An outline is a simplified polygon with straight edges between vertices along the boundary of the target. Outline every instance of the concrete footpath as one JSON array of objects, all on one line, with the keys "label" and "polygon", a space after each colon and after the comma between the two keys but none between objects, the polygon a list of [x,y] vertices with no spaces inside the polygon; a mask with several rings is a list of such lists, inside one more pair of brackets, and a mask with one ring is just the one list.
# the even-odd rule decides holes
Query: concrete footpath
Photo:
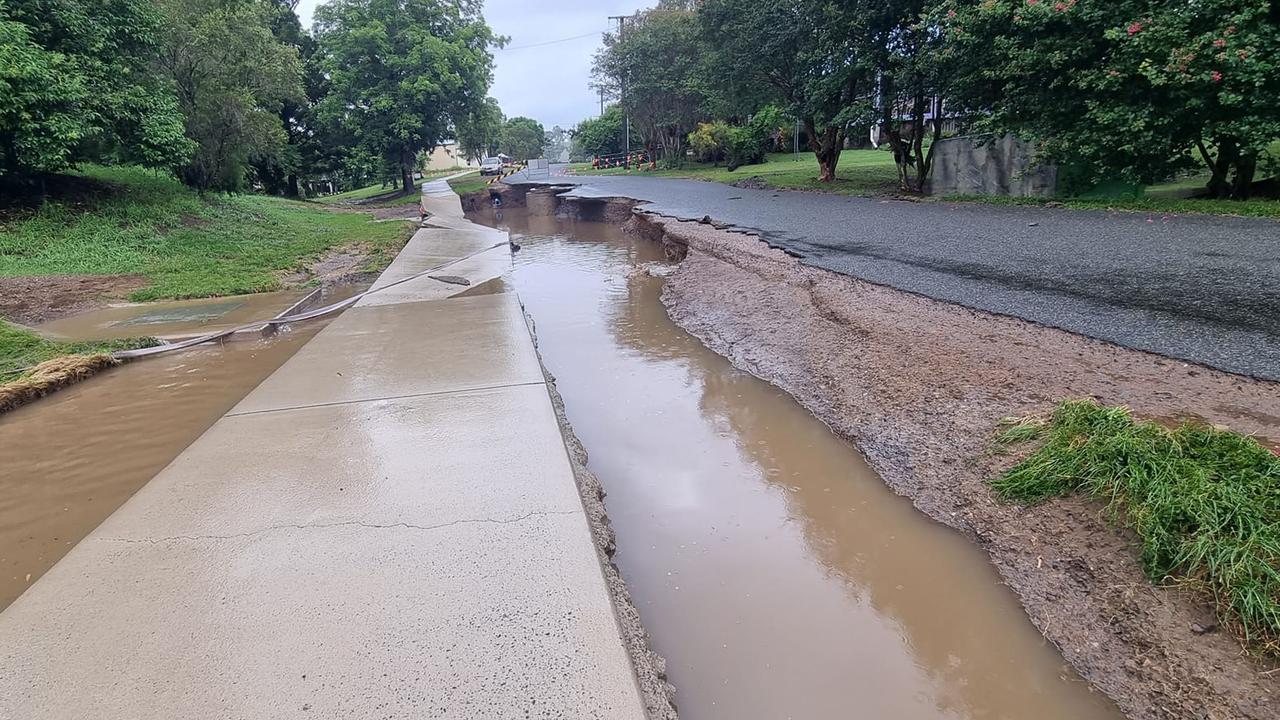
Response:
[{"label": "concrete footpath", "polygon": [[505,234],[467,223],[446,184],[431,186],[423,202],[436,213],[379,280],[379,287],[459,257],[480,253],[438,273],[472,279],[473,290],[423,277],[367,298],[338,318],[216,424],[0,615],[0,720],[186,718],[644,718],[644,713],[536,353],[516,296],[503,292],[476,294],[475,286],[500,274],[511,262]]}]

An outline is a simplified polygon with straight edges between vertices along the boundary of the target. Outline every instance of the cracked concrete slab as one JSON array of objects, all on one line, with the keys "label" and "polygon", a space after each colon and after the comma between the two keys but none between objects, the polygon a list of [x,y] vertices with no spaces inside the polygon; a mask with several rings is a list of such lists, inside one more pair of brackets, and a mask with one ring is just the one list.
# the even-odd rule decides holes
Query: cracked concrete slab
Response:
[{"label": "cracked concrete slab", "polygon": [[[296,527],[357,522],[370,527],[406,523],[427,527],[470,518],[512,518],[532,512],[580,511],[581,505],[574,485],[540,481],[571,472],[552,407],[544,403],[546,388],[539,384],[360,403],[339,404],[226,417],[164,470],[164,483],[151,483],[99,528],[105,536],[140,539],[190,535],[234,535],[277,526]],[[281,443],[278,427],[289,426],[290,440]]]},{"label": "cracked concrete slab", "polygon": [[256,390],[233,409],[232,415],[297,407],[526,384],[542,383],[541,367],[531,344],[518,300],[509,293],[437,301],[354,308],[345,312]]},{"label": "cracked concrete slab", "polygon": [[[387,294],[382,304],[352,308],[336,319],[0,614],[0,720],[182,718],[429,718],[464,719],[586,718],[637,720],[646,717],[634,669],[626,651],[543,374],[517,298],[507,293],[432,300],[431,292]],[[432,243],[434,229],[403,250],[401,268],[467,254],[488,232]],[[457,199],[444,185],[427,198],[449,224],[466,227]]]}]

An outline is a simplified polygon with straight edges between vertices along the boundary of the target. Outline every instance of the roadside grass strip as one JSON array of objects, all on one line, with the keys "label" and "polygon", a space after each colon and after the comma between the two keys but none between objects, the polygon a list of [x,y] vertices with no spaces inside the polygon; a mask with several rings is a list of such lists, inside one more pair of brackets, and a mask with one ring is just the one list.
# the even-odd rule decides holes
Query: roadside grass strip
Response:
[{"label": "roadside grass strip", "polygon": [[1207,592],[1215,601],[1220,622],[1253,650],[1280,657],[1280,458],[1252,438],[1205,425],[1185,423],[1171,430],[1155,422],[1135,420],[1126,408],[1101,406],[1091,401],[1070,401],[1060,404],[1049,418],[1035,417],[1010,420],[996,441],[998,451],[1034,441],[1041,444],[1025,459],[990,483],[1002,500],[1033,504],[1077,491],[1107,503],[1111,521],[1132,528],[1141,539],[1141,563],[1152,582],[1184,585]]},{"label": "roadside grass strip", "polygon": [[63,343],[49,340],[34,333],[17,328],[0,321],[0,414],[44,396],[58,389],[90,377],[100,371],[120,363],[109,354],[115,351],[158,345],[160,341],[148,337],[100,342]]}]

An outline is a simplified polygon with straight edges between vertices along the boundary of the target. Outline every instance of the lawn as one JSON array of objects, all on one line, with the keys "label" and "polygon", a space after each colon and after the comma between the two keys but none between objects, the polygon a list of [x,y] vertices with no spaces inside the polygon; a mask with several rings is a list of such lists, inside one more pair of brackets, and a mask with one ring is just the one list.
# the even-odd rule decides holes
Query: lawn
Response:
[{"label": "lawn", "polygon": [[[366,200],[396,191],[388,185],[380,184],[376,184],[365,187],[319,198],[319,201],[326,204],[347,203],[355,201]],[[468,168],[458,168],[430,171],[425,174],[423,178],[415,181],[415,190],[419,189],[422,184],[444,177],[468,171]],[[410,204],[417,202],[417,196],[415,192],[408,195],[392,198],[385,205]],[[470,171],[476,172],[475,168]]]},{"label": "lawn", "polygon": [[1153,582],[1178,584],[1202,590],[1216,602],[1221,620],[1251,646],[1273,655],[1280,655],[1280,458],[1249,437],[1203,425],[1184,425],[1171,429],[1152,422],[1136,421],[1125,408],[1104,407],[1087,400],[1062,403],[1050,418],[1025,418],[1009,427],[997,442],[1004,448],[1027,442],[1041,443],[1025,460],[991,483],[1002,499],[1033,503],[1069,493],[1080,493],[1108,503],[1112,518],[1134,530],[1140,540],[1142,565]]},{"label": "lawn", "polygon": [[[755,177],[771,188],[814,191],[861,196],[892,195],[898,193],[896,169],[891,155],[887,150],[843,150],[837,168],[837,181],[831,184],[817,183],[818,167],[813,153],[768,155],[765,164],[741,167],[731,173],[724,166],[692,163],[681,169],[592,169],[589,163],[573,164],[569,172],[581,175],[640,175],[697,179],[729,184]],[[1280,219],[1280,201],[1264,199],[1245,201],[1185,199],[1185,195],[1203,187],[1208,177],[1193,176],[1146,188],[1141,197],[1091,197],[1046,199],[987,196],[948,196],[937,199],[953,202],[977,202],[993,204],[1041,206],[1051,203],[1077,209],[1118,210],[1167,214],[1200,214],[1233,215]],[[1280,157],[1280,142],[1273,151]]]},{"label": "lawn", "polygon": [[74,179],[80,190],[49,201],[37,209],[12,211],[0,218],[0,276],[68,274],[143,274],[151,283],[130,295],[133,301],[243,294],[281,289],[281,274],[304,268],[328,249],[351,246],[366,247],[372,256],[391,257],[407,238],[409,228],[397,223],[377,223],[366,213],[336,211],[316,204],[255,195],[198,195],[169,177],[141,169],[88,167]]},{"label": "lawn", "polygon": [[837,181],[826,185],[817,181],[818,167],[814,154],[808,152],[797,155],[789,153],[769,154],[764,164],[744,166],[730,172],[723,164],[716,165],[693,163],[678,169],[615,169],[595,170],[587,163],[571,165],[570,171],[582,175],[642,175],[696,179],[730,184],[757,177],[769,187],[782,189],[815,190],[853,195],[870,195],[891,192],[896,188],[897,176],[892,154],[884,150],[864,150],[842,151],[837,168]]},{"label": "lawn", "polygon": [[450,180],[449,184],[454,191],[460,196],[466,195],[473,192],[484,190],[489,187],[493,178],[491,177],[482,177],[478,175],[469,175],[464,177]]}]

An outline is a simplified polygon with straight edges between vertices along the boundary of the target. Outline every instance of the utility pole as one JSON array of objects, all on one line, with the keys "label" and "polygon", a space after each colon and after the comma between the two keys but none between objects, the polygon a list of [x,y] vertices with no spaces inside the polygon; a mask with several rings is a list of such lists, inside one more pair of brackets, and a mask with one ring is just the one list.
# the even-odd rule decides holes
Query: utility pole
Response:
[{"label": "utility pole", "polygon": [[[620,102],[624,110],[625,128],[625,148],[624,167],[629,168],[631,139],[630,122],[629,113],[626,106],[626,78],[619,78],[620,84]],[[629,16],[621,15],[623,16],[608,16],[608,20],[617,20],[618,24],[618,37],[621,39],[625,30],[625,23]]]}]

